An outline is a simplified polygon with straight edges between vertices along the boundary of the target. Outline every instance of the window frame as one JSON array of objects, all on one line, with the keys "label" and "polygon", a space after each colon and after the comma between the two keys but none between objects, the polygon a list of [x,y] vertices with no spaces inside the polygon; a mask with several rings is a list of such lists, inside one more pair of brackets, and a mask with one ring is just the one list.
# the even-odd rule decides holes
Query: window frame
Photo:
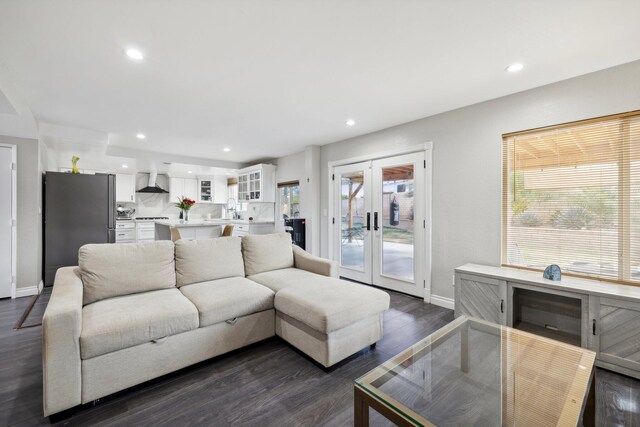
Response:
[{"label": "window frame", "polygon": [[[282,182],[277,183],[278,197],[277,196],[278,201],[277,205],[278,215],[279,220],[284,220],[282,208],[282,196],[281,189],[289,187],[298,187],[298,192],[300,196],[301,190],[301,186],[299,180],[290,181]],[[293,216],[289,216],[290,219],[294,218]],[[300,205],[300,200],[297,204]]]},{"label": "window frame", "polygon": [[[508,144],[510,138],[526,135],[568,128],[613,120],[640,117],[640,110],[633,111],[568,122],[539,128],[533,128],[521,131],[506,133],[502,135],[502,175],[501,216],[501,266],[511,268],[530,271],[542,272],[544,269],[516,265],[508,263],[508,233],[509,205],[508,201],[509,193],[509,171],[510,164]],[[619,235],[618,241],[620,246],[627,249],[619,250],[618,263],[618,277],[614,279],[605,277],[562,271],[563,276],[573,277],[597,281],[635,286],[640,286],[640,281],[631,281],[630,269],[631,255],[630,247],[631,233],[631,212],[620,209],[618,213],[619,222],[617,231]],[[625,184],[623,178],[630,181],[630,174],[620,174],[619,201],[630,195],[629,186]],[[631,161],[629,156],[621,156],[624,163],[619,168],[629,168]],[[626,190],[629,194],[625,195]]]}]

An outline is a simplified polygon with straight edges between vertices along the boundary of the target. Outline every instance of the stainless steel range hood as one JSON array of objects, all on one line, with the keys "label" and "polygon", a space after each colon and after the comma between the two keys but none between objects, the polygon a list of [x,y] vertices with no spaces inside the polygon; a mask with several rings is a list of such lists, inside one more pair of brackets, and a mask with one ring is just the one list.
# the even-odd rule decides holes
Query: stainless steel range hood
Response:
[{"label": "stainless steel range hood", "polygon": [[137,190],[137,193],[143,193],[164,194],[168,194],[169,192],[163,189],[156,184],[157,174],[156,172],[151,172],[149,175],[149,181],[147,186],[141,189]]}]

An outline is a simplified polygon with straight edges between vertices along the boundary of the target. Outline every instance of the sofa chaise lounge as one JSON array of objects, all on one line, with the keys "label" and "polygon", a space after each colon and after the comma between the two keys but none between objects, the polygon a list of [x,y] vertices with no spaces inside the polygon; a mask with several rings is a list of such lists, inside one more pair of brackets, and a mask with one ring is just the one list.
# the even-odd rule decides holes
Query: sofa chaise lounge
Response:
[{"label": "sofa chaise lounge", "polygon": [[340,280],[336,263],[313,256],[293,245],[288,233],[265,235],[171,242],[161,241],[140,244],[93,244],[83,246],[79,252],[79,266],[58,269],[50,301],[43,318],[43,403],[45,416],[52,415],[190,365],[277,335],[325,367],[331,366],[382,338],[382,313],[389,308],[389,295],[377,289]]}]

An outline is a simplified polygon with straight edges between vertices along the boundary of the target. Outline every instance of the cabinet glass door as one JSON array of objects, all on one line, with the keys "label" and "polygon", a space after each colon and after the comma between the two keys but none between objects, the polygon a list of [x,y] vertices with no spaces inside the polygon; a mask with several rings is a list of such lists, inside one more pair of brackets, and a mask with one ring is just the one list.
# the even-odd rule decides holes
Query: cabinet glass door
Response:
[{"label": "cabinet glass door", "polygon": [[248,175],[244,174],[246,175],[240,175],[238,179],[238,197],[239,201],[244,201],[249,200],[248,185]]},{"label": "cabinet glass door", "polygon": [[261,174],[260,172],[256,172],[255,175],[255,199],[258,200],[260,199],[261,187]]},{"label": "cabinet glass door", "polygon": [[207,203],[211,203],[212,201],[212,181],[210,180],[201,180],[200,183],[200,202]]}]

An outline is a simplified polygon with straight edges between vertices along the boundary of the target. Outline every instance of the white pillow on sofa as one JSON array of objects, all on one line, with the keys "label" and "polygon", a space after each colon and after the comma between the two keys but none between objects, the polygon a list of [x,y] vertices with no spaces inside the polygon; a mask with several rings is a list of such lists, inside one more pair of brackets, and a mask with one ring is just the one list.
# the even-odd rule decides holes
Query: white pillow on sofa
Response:
[{"label": "white pillow on sofa", "polygon": [[190,284],[231,277],[245,277],[244,265],[241,248],[241,237],[221,237],[207,240],[178,240],[175,244],[176,270],[176,279],[178,287]]},{"label": "white pillow on sofa", "polygon": [[82,246],[79,250],[79,265],[81,277],[83,284],[83,306],[106,298],[175,287],[176,283],[174,256],[174,244],[170,241],[156,241],[147,243],[135,244],[128,243],[114,244],[90,244]]},{"label": "white pillow on sofa", "polygon": [[256,235],[247,235],[242,238],[242,250],[244,259],[245,273],[248,276],[268,271],[294,267],[294,261],[291,235],[288,233],[274,233],[276,234]]}]

